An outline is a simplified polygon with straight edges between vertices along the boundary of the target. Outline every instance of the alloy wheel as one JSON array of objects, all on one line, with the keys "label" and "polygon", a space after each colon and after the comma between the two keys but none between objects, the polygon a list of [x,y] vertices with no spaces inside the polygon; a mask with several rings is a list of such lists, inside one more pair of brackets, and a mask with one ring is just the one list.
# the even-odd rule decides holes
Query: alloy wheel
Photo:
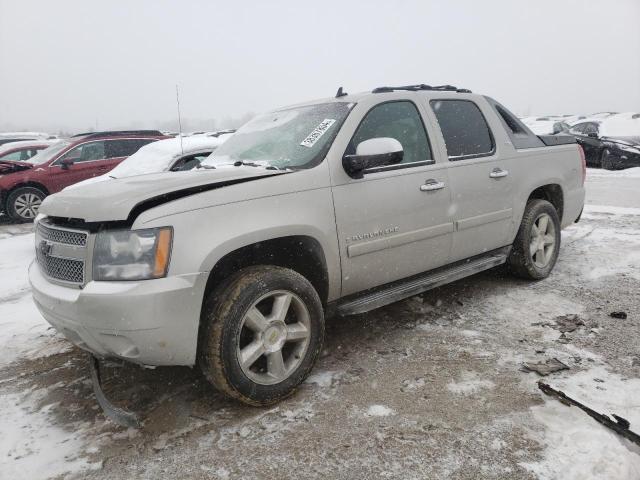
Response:
[{"label": "alloy wheel", "polygon": [[16,214],[25,219],[33,219],[37,216],[39,208],[43,200],[37,195],[33,193],[23,193],[16,198],[14,202],[14,209]]},{"label": "alloy wheel", "polygon": [[238,363],[246,376],[257,384],[272,385],[286,380],[302,363],[310,342],[311,329],[309,312],[303,301],[294,293],[287,291],[273,291],[262,296],[249,308],[243,318],[236,351]]},{"label": "alloy wheel", "polygon": [[536,267],[543,268],[547,266],[553,257],[556,246],[556,237],[555,226],[550,216],[545,213],[541,213],[536,219],[532,226],[530,241],[530,254]]}]

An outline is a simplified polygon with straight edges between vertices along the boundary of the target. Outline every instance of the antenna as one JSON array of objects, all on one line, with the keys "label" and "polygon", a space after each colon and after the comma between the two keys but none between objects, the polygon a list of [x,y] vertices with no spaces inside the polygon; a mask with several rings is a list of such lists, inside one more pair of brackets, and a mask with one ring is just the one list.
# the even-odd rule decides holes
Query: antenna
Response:
[{"label": "antenna", "polygon": [[182,133],[181,116],[180,110],[179,91],[177,83],[176,85],[176,93],[177,111],[178,115],[179,131],[180,142],[181,152],[182,156],[184,154],[183,145],[183,137]]}]

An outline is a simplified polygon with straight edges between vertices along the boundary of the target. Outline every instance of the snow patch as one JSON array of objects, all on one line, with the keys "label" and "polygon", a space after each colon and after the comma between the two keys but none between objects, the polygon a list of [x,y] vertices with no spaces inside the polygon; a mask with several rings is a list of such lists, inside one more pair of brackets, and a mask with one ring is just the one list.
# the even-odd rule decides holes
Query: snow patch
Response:
[{"label": "snow patch", "polygon": [[[0,470],[4,478],[19,480],[35,480],[44,479],[102,468],[102,462],[93,463],[83,456],[87,443],[82,429],[71,432],[62,429],[52,424],[51,411],[60,407],[56,404],[49,404],[42,407],[37,406],[37,397],[44,397],[42,391],[37,391],[24,397],[16,394],[12,394],[0,396],[0,433]],[[46,392],[50,389],[42,389]]]},{"label": "snow patch", "polygon": [[479,375],[475,372],[464,372],[462,375],[462,380],[458,382],[451,382],[447,385],[447,389],[454,394],[467,396],[475,394],[482,390],[494,388],[495,384],[490,380],[479,378]]},{"label": "snow patch", "polygon": [[[576,407],[568,407],[553,399],[545,397],[545,404],[531,408],[534,419],[544,426],[543,432],[531,432],[533,437],[546,447],[541,462],[521,464],[541,479],[583,480],[589,478],[601,478],[623,480],[637,480],[640,475],[640,449],[600,424]],[[602,365],[562,379],[553,378],[552,386],[600,413],[607,414],[615,413],[631,422],[631,429],[637,432],[640,427],[640,379],[626,379],[609,372]]]},{"label": "snow patch", "polygon": [[369,417],[384,417],[388,416],[395,415],[395,411],[392,409],[383,405],[375,404],[377,405],[371,405],[368,409],[365,415]]}]

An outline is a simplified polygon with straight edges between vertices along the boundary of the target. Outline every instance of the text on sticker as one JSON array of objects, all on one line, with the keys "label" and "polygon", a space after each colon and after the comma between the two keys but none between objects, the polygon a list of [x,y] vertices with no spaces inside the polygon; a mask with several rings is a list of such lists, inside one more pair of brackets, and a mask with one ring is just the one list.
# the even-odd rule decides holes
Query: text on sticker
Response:
[{"label": "text on sticker", "polygon": [[335,123],[336,119],[324,119],[299,145],[306,147],[311,148],[331,126]]}]

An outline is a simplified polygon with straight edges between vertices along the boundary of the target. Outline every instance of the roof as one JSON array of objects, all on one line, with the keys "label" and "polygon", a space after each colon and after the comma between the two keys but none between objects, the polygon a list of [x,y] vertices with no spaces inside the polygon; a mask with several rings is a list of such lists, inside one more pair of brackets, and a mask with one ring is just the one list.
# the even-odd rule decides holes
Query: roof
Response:
[{"label": "roof", "polygon": [[360,92],[353,94],[349,94],[343,91],[341,86],[336,95],[329,97],[320,98],[304,102],[288,105],[275,110],[282,110],[324,103],[334,103],[338,102],[355,103],[369,96],[376,96],[401,92],[414,93],[418,92],[427,94],[431,93],[436,94],[469,94],[476,95],[469,90],[448,85],[434,86],[423,84],[389,87],[385,86],[381,87],[377,87],[370,91]]},{"label": "roof", "polygon": [[121,131],[109,131],[87,132],[76,134],[71,137],[73,139],[78,139],[82,136],[82,139],[93,138],[105,138],[112,137],[129,136],[160,137],[164,136],[160,131],[156,130],[123,130]]}]

